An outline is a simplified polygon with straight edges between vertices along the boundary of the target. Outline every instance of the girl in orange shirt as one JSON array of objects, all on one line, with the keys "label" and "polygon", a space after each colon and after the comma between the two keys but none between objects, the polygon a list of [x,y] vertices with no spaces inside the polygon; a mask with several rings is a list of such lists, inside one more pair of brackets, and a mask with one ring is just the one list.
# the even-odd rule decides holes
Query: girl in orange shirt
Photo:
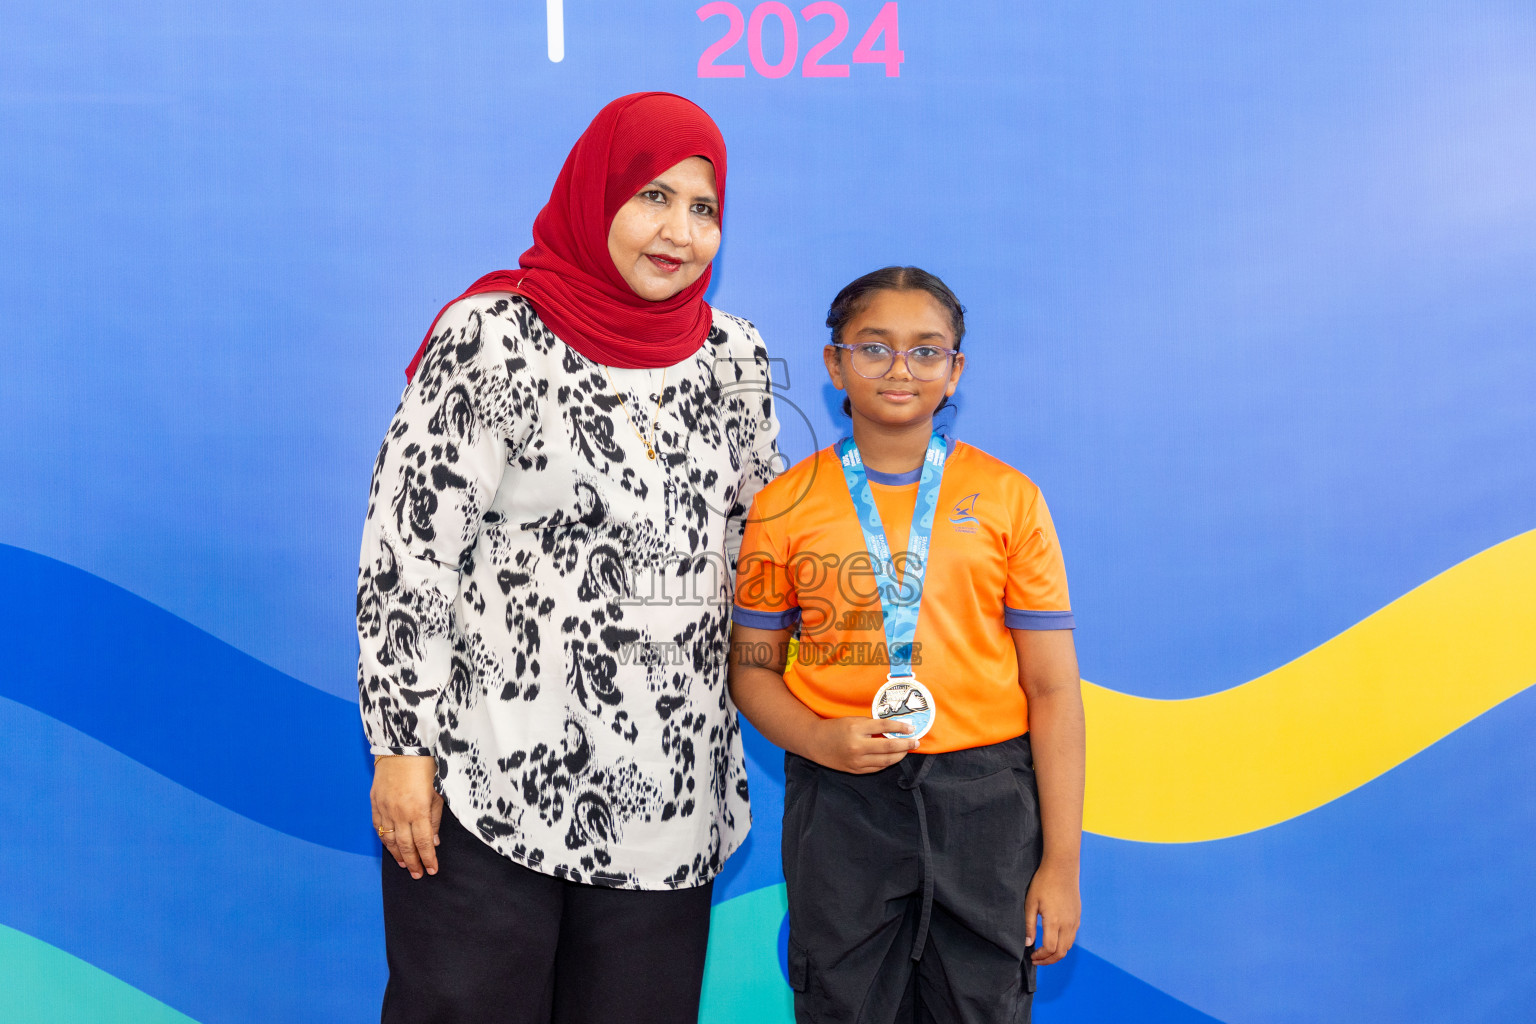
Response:
[{"label": "girl in orange shirt", "polygon": [[809,457],[761,491],[748,518],[737,579],[730,689],[738,708],[767,738],[787,751],[783,852],[790,916],[789,976],[798,1020],[889,1024],[896,1021],[1027,1022],[1037,966],[1056,962],[1072,947],[1080,917],[1079,874],[1084,758],[1083,712],[1064,571],[1053,525],[1038,488],[1022,474],[984,452],[936,433],[933,414],[954,394],[963,370],[964,310],[944,282],[916,267],[887,267],[845,286],[830,307],[825,363],[852,419],[852,437]]}]

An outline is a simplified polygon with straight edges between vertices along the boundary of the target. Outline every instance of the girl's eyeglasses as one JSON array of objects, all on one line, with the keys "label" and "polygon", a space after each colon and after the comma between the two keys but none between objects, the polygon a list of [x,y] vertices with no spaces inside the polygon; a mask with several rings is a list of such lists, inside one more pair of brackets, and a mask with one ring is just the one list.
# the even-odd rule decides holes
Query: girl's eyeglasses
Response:
[{"label": "girl's eyeglasses", "polygon": [[898,356],[903,358],[906,368],[913,378],[924,381],[937,380],[947,375],[951,361],[958,352],[949,348],[933,345],[922,345],[899,353],[887,345],[876,342],[865,342],[852,345],[833,342],[831,346],[851,353],[851,365],[855,372],[866,379],[877,379],[886,376],[893,367]]}]

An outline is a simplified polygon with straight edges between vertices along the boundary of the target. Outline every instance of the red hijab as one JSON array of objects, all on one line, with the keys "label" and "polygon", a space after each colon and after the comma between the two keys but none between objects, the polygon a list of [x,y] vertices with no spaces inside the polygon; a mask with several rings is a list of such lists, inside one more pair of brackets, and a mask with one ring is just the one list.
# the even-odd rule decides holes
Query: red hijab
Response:
[{"label": "red hijab", "polygon": [[[723,205],[726,176],[726,148],[717,126],[700,107],[681,97],[660,91],[623,95],[602,108],[569,153],[547,202],[533,224],[533,245],[519,259],[520,270],[495,271],[482,277],[440,311],[467,297],[485,292],[513,292],[525,296],[557,337],[595,362],[622,368],[652,368],[676,364],[702,347],[712,323],[711,310],[703,297],[712,276],[709,268],[690,286],[669,299],[653,303],[637,295],[622,278],[608,252],[608,233],[616,213],[643,185],[684,159],[698,155],[713,163],[718,197]],[[432,336],[431,328],[405,373],[411,380]]]}]

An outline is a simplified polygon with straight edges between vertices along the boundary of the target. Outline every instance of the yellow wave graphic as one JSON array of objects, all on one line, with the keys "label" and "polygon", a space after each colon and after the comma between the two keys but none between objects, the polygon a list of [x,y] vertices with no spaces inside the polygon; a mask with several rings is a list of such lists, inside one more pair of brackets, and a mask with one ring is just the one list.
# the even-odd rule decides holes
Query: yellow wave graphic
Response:
[{"label": "yellow wave graphic", "polygon": [[1442,573],[1312,651],[1244,685],[1198,698],[1170,701],[1139,698],[1084,682],[1089,741],[1085,828],[1101,835],[1147,842],[1196,842],[1252,832],[1303,814],[1370,781],[1536,681],[1536,530],[1495,546]]}]

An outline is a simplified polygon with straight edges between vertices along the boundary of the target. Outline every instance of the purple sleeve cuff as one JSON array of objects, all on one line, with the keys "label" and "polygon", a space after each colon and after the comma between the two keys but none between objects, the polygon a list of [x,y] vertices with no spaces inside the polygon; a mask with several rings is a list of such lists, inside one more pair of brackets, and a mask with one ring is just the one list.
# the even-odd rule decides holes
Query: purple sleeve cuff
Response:
[{"label": "purple sleeve cuff", "polygon": [[768,612],[744,608],[736,604],[733,609],[733,619],[735,623],[751,628],[770,630],[790,629],[800,620],[800,608],[791,608],[777,612]]},{"label": "purple sleeve cuff", "polygon": [[1004,620],[1006,628],[1033,630],[1068,630],[1075,629],[1074,613],[1070,610],[1050,611],[1037,611],[1016,609],[1005,606]]}]

